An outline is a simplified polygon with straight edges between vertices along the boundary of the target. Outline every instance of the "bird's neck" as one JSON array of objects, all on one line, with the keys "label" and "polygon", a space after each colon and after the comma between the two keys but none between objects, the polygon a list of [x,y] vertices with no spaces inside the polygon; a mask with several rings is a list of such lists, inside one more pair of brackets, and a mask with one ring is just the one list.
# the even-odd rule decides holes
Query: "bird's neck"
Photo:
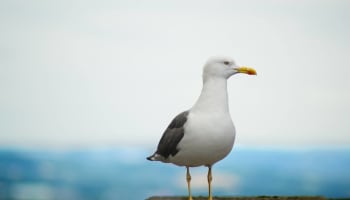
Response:
[{"label": "bird's neck", "polygon": [[216,78],[208,78],[204,79],[203,83],[203,87],[200,95],[196,103],[192,108],[191,111],[197,112],[196,111],[208,112],[212,113],[219,112],[229,113],[228,101],[227,84],[227,80],[224,78],[220,78],[214,77]]}]

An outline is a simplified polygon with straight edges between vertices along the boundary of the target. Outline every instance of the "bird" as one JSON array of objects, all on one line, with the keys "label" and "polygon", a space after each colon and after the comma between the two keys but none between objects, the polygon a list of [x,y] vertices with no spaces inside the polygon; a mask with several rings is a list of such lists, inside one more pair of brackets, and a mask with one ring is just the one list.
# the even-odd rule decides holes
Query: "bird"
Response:
[{"label": "bird", "polygon": [[186,166],[186,177],[188,193],[188,199],[192,200],[190,167],[196,167],[203,166],[208,167],[207,182],[208,180],[208,199],[212,200],[212,169],[213,165],[227,156],[231,151],[233,147],[236,133],[235,128],[230,115],[229,108],[227,86],[227,80],[233,75],[241,73],[252,75],[257,75],[255,69],[244,66],[238,66],[230,57],[210,57],[204,65],[202,74],[203,84],[202,89],[198,99],[191,108],[179,114],[173,119],[164,132],[160,140],[156,150],[151,156],[147,157],[148,160],[174,164],[178,166]]}]

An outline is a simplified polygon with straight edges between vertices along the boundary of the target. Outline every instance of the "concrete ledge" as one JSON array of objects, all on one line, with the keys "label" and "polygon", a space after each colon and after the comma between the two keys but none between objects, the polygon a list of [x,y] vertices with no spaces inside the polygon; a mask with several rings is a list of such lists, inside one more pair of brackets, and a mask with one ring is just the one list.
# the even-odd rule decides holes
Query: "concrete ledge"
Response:
[{"label": "concrete ledge", "polygon": [[[258,196],[254,197],[213,197],[213,200],[326,200],[326,198],[317,196]],[[180,197],[160,196],[155,196],[147,199],[145,200],[188,200],[188,197],[184,196]],[[201,196],[196,196],[198,197],[193,197],[193,200],[207,200],[208,198],[209,197]]]}]

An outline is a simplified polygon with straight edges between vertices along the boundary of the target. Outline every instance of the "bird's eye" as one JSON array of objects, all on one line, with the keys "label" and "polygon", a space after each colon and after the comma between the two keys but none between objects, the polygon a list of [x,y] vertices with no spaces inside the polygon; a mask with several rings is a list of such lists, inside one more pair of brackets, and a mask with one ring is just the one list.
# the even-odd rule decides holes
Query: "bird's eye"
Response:
[{"label": "bird's eye", "polygon": [[225,61],[223,62],[225,65],[229,65],[231,63],[229,61]]}]

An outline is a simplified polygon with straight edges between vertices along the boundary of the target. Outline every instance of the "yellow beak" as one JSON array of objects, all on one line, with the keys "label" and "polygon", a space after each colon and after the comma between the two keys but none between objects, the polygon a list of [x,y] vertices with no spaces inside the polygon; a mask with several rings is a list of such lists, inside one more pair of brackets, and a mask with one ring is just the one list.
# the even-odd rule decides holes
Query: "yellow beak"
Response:
[{"label": "yellow beak", "polygon": [[238,73],[245,73],[249,75],[257,75],[256,71],[255,70],[255,69],[249,67],[243,66],[238,68],[237,69]]}]

